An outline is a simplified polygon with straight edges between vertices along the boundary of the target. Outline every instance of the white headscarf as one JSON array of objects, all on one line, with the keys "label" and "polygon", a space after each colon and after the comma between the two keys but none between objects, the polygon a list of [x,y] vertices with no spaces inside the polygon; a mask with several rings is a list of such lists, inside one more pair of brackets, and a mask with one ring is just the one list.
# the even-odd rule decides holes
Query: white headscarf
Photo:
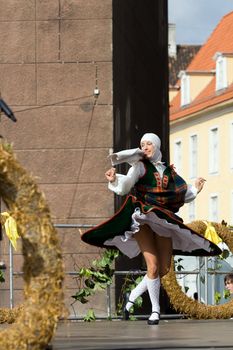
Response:
[{"label": "white headscarf", "polygon": [[139,148],[135,148],[133,149],[129,149],[121,151],[114,153],[112,153],[109,157],[113,166],[124,163],[128,163],[128,164],[132,165],[142,159],[143,159],[144,155],[143,151]]},{"label": "white headscarf", "polygon": [[[138,161],[143,159],[144,157],[144,153],[140,148],[136,148],[134,149],[130,149],[117,152],[110,155],[109,156],[113,167],[114,166],[119,164],[126,163],[125,162],[131,165]],[[151,133],[145,133],[141,139],[140,143],[143,141],[151,141],[155,148],[155,152],[153,156],[150,159],[153,163],[160,162],[162,157],[161,150],[160,152],[161,141],[159,137],[155,134]]]},{"label": "white headscarf", "polygon": [[153,155],[150,159],[151,161],[156,162],[160,162],[162,158],[162,155],[160,149],[161,145],[161,141],[159,137],[156,134],[152,133],[145,133],[141,139],[140,144],[144,141],[148,141],[152,142],[153,145],[155,149],[155,151]]}]

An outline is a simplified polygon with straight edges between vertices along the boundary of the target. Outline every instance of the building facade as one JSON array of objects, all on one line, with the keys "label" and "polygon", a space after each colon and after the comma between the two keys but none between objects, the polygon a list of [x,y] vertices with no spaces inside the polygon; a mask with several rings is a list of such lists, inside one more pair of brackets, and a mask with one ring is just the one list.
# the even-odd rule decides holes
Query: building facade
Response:
[{"label": "building facade", "polygon": [[[232,162],[233,156],[233,72],[233,47],[231,37],[233,33],[233,11],[223,17],[206,42],[200,49],[185,70],[181,70],[176,85],[176,90],[172,92],[170,104],[170,158],[177,170],[185,179],[187,183],[194,184],[195,179],[199,176],[205,177],[206,181],[204,188],[193,202],[186,204],[180,209],[179,213],[186,223],[196,220],[201,220],[220,223],[223,221],[229,225],[233,226],[233,166]],[[215,304],[215,291],[222,293],[224,289],[223,275],[204,277],[206,286],[194,275],[182,275],[180,281],[182,287],[189,286],[188,294],[191,298],[198,290],[200,301]],[[218,262],[213,258],[200,261],[196,258],[183,260],[183,264],[186,270],[197,271],[202,264],[204,270],[211,269],[216,269],[220,272],[232,271],[233,264],[232,255],[224,261]]]},{"label": "building facade", "polygon": [[200,193],[195,201],[185,206],[181,211],[186,222],[198,219],[220,222],[224,219],[229,225],[233,225],[233,208],[232,193],[233,189],[232,144],[233,136],[232,132],[233,110],[233,76],[232,72],[233,62],[233,47],[229,36],[233,31],[231,21],[233,14],[231,13],[223,18],[210,37],[191,62],[185,71],[180,71],[180,78],[177,83],[180,87],[175,96],[170,102],[170,156],[177,169],[189,183],[193,183],[196,177],[201,176],[206,179],[204,190]]},{"label": "building facade", "polygon": [[[0,15],[0,37],[3,44],[0,54],[0,91],[2,97],[12,109],[17,119],[17,123],[13,123],[2,115],[1,120],[1,134],[6,141],[12,143],[15,155],[23,167],[34,176],[40,188],[44,193],[48,202],[54,224],[68,225],[58,230],[62,247],[66,276],[64,286],[66,304],[72,315],[81,316],[91,307],[95,307],[97,315],[106,315],[107,310],[105,292],[101,296],[97,293],[87,305],[73,304],[73,297],[79,286],[74,276],[69,273],[78,271],[81,267],[90,266],[92,260],[98,257],[102,250],[87,245],[81,242],[78,228],[69,227],[69,225],[95,225],[111,216],[118,205],[107,188],[104,173],[110,165],[107,157],[111,151],[127,147],[135,147],[142,133],[152,129],[163,138],[164,153],[168,155],[168,124],[167,69],[167,2],[148,0],[103,0],[99,1],[87,0],[62,0],[56,1],[34,0],[9,1],[5,0],[0,3],[4,9]],[[8,241],[4,235],[0,245],[1,260],[6,266],[5,274],[6,282],[0,285],[1,291],[0,306],[9,306],[9,270]],[[23,283],[21,275],[15,275],[14,280],[14,305],[22,302],[22,294]],[[21,271],[22,257],[20,249],[14,255],[14,269],[16,273]]]}]

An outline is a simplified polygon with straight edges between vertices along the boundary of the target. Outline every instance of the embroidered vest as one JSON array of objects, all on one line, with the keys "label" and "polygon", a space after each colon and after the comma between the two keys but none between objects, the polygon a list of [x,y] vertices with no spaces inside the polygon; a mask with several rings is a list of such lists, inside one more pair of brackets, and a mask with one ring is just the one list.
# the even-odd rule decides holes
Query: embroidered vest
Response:
[{"label": "embroidered vest", "polygon": [[134,187],[135,191],[135,197],[142,202],[147,206],[158,206],[176,213],[183,204],[184,204],[185,194],[187,190],[187,185],[185,181],[177,174],[172,166],[167,166],[163,173],[163,177],[161,178],[159,173],[156,168],[152,163],[147,160],[143,160],[144,165],[146,170],[145,175],[136,183]]}]

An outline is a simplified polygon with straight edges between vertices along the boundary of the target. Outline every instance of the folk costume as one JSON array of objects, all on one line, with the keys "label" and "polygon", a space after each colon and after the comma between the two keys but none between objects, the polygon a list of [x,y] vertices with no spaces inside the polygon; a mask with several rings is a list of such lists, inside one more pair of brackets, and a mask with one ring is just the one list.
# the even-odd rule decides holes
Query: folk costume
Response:
[{"label": "folk costume", "polygon": [[[186,226],[181,218],[176,214],[180,208],[185,203],[191,202],[197,196],[197,191],[196,187],[187,184],[176,172],[173,166],[169,165],[161,161],[162,156],[160,150],[161,142],[158,136],[151,133],[147,133],[142,137],[141,142],[145,140],[151,141],[155,148],[155,152],[151,158],[146,159],[143,152],[139,148],[135,149],[118,152],[111,155],[112,166],[125,162],[131,165],[127,175],[116,174],[116,180],[108,185],[109,189],[120,195],[128,194],[127,198],[118,212],[111,218],[107,221],[90,230],[86,231],[82,236],[82,240],[90,244],[102,247],[116,247],[127,256],[131,258],[137,256],[140,252],[139,246],[134,238],[134,234],[139,231],[141,225],[147,225],[157,234],[166,237],[170,237],[172,241],[173,253],[184,255],[218,255],[222,253],[219,247],[196,232]],[[152,314],[148,321],[149,324],[157,324],[159,319],[159,294],[160,282],[159,277],[154,280],[150,280],[146,275],[144,278],[130,295],[126,310],[128,311],[137,297],[147,290],[148,290],[152,305]]]}]

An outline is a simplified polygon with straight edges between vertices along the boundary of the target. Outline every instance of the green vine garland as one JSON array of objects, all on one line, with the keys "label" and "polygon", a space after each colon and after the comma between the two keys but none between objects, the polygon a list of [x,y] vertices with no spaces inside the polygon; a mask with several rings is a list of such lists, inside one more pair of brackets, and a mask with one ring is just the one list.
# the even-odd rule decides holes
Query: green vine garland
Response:
[{"label": "green vine garland", "polygon": [[[112,279],[115,271],[112,266],[115,260],[119,255],[119,250],[109,249],[105,250],[99,260],[93,260],[91,268],[81,268],[78,272],[77,280],[79,285],[79,289],[77,293],[71,297],[75,299],[75,302],[78,301],[83,304],[85,304],[88,302],[88,298],[96,292],[96,291],[105,289],[112,284]],[[85,317],[84,316],[84,320],[89,322],[95,320],[96,318],[94,311],[95,310],[89,309]]]}]

